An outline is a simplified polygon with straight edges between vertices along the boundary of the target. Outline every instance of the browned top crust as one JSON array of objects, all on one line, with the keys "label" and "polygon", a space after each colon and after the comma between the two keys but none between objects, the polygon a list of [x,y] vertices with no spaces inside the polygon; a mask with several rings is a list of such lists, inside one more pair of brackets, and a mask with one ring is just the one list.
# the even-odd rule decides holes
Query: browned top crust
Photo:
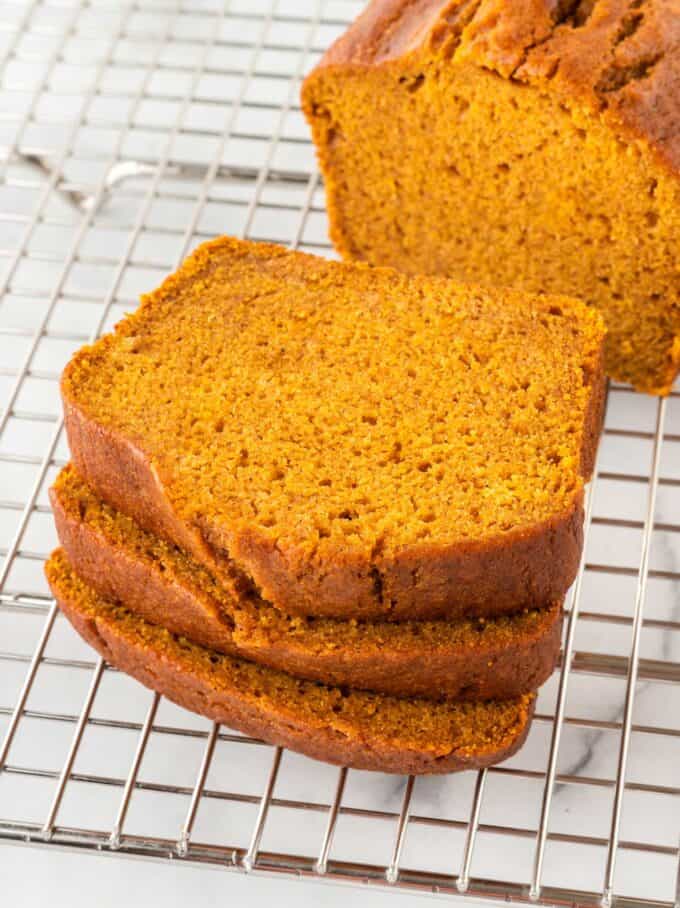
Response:
[{"label": "browned top crust", "polygon": [[680,5],[677,0],[373,0],[368,8],[326,54],[319,65],[376,65],[417,52],[435,53],[458,62],[471,62],[517,82],[548,88],[563,96],[566,102],[598,114],[626,140],[647,147],[675,172],[680,172]]}]

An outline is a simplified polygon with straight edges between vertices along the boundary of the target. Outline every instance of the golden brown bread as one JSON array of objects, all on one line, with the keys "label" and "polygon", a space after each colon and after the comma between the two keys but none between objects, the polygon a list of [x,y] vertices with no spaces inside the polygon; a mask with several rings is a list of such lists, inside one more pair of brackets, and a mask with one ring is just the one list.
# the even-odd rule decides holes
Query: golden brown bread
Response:
[{"label": "golden brown bread", "polygon": [[325,54],[319,66],[376,65],[399,59],[426,46],[445,50],[446,57],[472,63],[520,83],[545,86],[569,99],[576,98],[602,117],[616,132],[630,141],[643,141],[673,172],[680,173],[680,11],[675,0],[373,0],[352,26]]},{"label": "golden brown bread", "polygon": [[406,700],[301,681],[285,674],[197,646],[135,616],[119,604],[101,598],[75,575],[61,549],[56,551],[46,565],[47,578],[63,612],[81,636],[110,663],[187,709],[273,744],[284,746],[318,759],[355,768],[398,773],[442,773],[487,766],[505,759],[520,747],[528,732],[534,705],[533,694],[507,701],[444,703],[413,699]]},{"label": "golden brown bread", "polygon": [[303,87],[303,106],[312,128],[325,181],[332,239],[342,255],[415,273],[444,273],[460,279],[577,296],[601,308],[607,322],[607,370],[612,376],[650,392],[667,394],[680,367],[680,274],[677,263],[677,238],[680,233],[680,8],[675,0],[376,0],[331,48]]},{"label": "golden brown bread", "polygon": [[575,576],[582,546],[583,482],[592,468],[603,411],[602,324],[596,313],[576,301],[457,285],[444,279],[407,277],[392,270],[340,264],[266,245],[221,238],[201,247],[112,334],[77,354],[65,371],[62,387],[67,433],[76,470],[105,501],[191,554],[240,595],[250,590],[286,613],[393,620],[507,613],[561,599]]},{"label": "golden brown bread", "polygon": [[242,657],[308,679],[395,695],[474,700],[514,697],[537,689],[551,675],[559,654],[562,618],[560,602],[543,609],[495,619],[466,619],[456,622],[373,623],[287,617],[255,596],[238,598],[215,582],[208,572],[183,552],[141,529],[136,523],[103,503],[80,479],[71,466],[61,472],[50,493],[59,539],[75,572],[101,596],[122,601],[133,612],[148,621],[217,651]]}]

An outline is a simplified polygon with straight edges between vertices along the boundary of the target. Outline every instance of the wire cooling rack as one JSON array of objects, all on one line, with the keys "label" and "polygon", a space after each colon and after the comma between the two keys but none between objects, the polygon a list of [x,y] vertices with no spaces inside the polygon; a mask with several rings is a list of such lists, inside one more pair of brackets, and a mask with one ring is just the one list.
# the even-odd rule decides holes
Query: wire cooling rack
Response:
[{"label": "wire cooling rack", "polygon": [[0,741],[0,838],[214,864],[235,870],[282,873],[539,904],[678,906],[678,846],[680,801],[680,393],[662,402],[612,385],[596,478],[589,492],[584,566],[569,599],[562,669],[540,693],[537,718],[526,746],[509,762],[484,772],[415,780],[335,769],[236,734],[179,709],[100,662],[59,616],[42,577],[42,561],[56,542],[45,490],[67,458],[60,415],[57,376],[72,351],[114,324],[197,243],[222,231],[328,254],[323,197],[298,99],[299,79],[362,6],[349,0],[283,0],[91,1],[0,2],[0,290]]}]

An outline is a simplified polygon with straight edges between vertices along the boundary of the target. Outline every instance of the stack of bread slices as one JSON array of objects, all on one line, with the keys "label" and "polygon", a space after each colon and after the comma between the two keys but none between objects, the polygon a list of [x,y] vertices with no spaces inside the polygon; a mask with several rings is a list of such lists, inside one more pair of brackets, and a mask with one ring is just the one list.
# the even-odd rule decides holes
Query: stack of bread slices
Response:
[{"label": "stack of bread slices", "polygon": [[45,567],[53,593],[72,624],[108,661],[187,708],[247,733],[333,763],[391,772],[430,773],[491,765],[515,752],[528,734],[536,690],[553,672],[559,654],[563,598],[578,569],[582,545],[583,489],[593,465],[603,408],[603,325],[598,313],[575,300],[460,285],[443,278],[411,277],[386,269],[332,262],[272,246],[221,238],[202,246],[109,335],[78,353],[64,372],[62,392],[72,460],[51,489],[60,545]]}]

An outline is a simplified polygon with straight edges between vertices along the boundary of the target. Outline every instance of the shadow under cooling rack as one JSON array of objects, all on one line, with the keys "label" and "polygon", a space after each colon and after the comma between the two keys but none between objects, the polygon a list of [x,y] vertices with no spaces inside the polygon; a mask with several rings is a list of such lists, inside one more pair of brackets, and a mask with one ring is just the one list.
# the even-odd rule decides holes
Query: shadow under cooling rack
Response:
[{"label": "shadow under cooling rack", "polygon": [[333,768],[230,732],[161,699],[95,658],[56,610],[43,579],[42,561],[56,543],[46,490],[68,457],[62,431],[57,377],[73,350],[107,330],[199,242],[223,232],[330,255],[322,190],[298,100],[300,78],[363,6],[350,0],[224,0],[38,1],[4,3],[0,23],[0,713],[0,838],[53,847],[99,850],[220,865],[233,870],[278,873],[541,904],[677,906],[680,723],[680,392],[661,402],[612,385],[595,481],[590,485],[585,561],[569,600],[561,671],[542,689],[529,742],[512,760],[485,772],[414,780]]}]

